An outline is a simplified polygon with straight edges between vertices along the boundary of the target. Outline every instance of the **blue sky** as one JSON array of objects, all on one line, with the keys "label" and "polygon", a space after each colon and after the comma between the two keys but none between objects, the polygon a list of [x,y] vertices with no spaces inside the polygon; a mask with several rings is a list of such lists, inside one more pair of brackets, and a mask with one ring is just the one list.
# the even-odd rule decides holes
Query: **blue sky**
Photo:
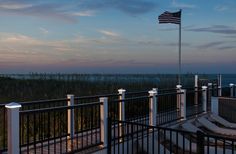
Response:
[{"label": "blue sky", "polygon": [[0,18],[1,22],[0,27],[0,72],[3,73],[54,72],[77,73],[178,73],[178,25],[170,24],[158,24],[157,17],[166,10],[175,12],[182,8],[182,62],[183,72],[200,73],[236,73],[236,22],[235,18],[236,12],[236,0],[230,0],[225,1],[219,0],[159,0],[61,0],[0,0]]}]

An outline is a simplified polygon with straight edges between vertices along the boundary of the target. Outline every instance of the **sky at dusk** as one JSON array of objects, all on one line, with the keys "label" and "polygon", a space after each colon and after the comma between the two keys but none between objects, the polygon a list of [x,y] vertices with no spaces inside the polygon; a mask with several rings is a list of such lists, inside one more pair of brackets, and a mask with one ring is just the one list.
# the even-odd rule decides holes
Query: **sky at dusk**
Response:
[{"label": "sky at dusk", "polygon": [[0,73],[19,73],[40,72],[57,73],[55,72],[68,73],[178,73],[178,25],[172,24],[158,24],[157,17],[165,11],[175,12],[182,8],[182,62],[183,72],[200,73],[236,73],[236,5],[235,0],[164,0],[44,0],[0,0]]}]

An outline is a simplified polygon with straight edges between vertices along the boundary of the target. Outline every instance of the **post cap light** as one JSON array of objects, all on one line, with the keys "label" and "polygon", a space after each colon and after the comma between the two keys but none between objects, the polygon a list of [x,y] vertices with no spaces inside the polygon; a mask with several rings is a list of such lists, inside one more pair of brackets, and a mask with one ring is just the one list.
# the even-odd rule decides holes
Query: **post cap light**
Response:
[{"label": "post cap light", "polygon": [[178,89],[181,89],[182,87],[182,85],[176,85],[177,90]]},{"label": "post cap light", "polygon": [[148,91],[148,92],[150,96],[154,96],[157,95],[157,91],[153,90],[152,90]]},{"label": "post cap light", "polygon": [[121,88],[122,89],[118,89],[118,93],[121,94],[125,92],[126,92],[126,90]]},{"label": "post cap light", "polygon": [[21,104],[20,104],[13,102],[12,103],[6,104],[5,107],[8,108],[12,109],[15,108],[21,108],[22,107]]}]

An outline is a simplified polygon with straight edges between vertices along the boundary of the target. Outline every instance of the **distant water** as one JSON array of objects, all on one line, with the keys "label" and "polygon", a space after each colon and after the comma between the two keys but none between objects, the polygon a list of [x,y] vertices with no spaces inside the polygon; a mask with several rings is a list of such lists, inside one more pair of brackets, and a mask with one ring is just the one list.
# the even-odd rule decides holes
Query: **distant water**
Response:
[{"label": "distant water", "polygon": [[229,86],[229,83],[233,83],[236,84],[236,74],[223,74],[222,77],[222,86]]}]

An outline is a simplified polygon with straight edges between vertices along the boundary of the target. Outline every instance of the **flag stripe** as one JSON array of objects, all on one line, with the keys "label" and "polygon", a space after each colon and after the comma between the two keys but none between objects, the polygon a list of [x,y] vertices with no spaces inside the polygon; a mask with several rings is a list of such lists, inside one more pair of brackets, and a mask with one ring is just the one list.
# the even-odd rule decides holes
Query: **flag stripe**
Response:
[{"label": "flag stripe", "polygon": [[158,17],[158,19],[160,24],[163,23],[167,23],[180,24],[181,22],[181,11],[172,13],[167,11],[163,13]]}]

